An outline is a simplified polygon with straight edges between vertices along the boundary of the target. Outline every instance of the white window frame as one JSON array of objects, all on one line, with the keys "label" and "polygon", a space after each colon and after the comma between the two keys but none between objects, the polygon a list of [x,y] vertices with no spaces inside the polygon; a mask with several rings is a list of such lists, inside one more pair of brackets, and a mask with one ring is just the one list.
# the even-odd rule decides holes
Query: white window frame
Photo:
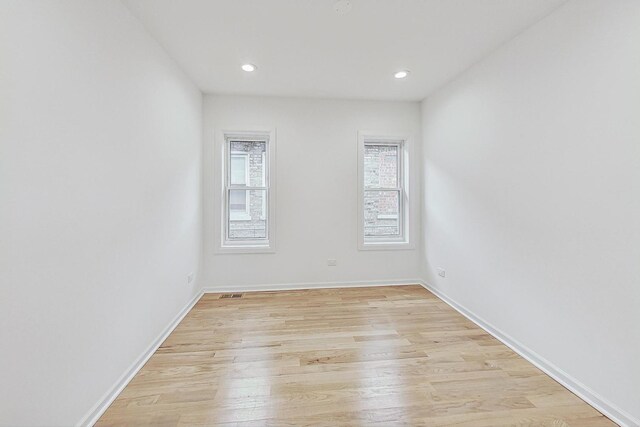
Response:
[{"label": "white window frame", "polygon": [[[217,229],[217,238],[216,253],[275,253],[275,193],[275,161],[276,145],[275,130],[230,131],[223,130],[216,133],[215,141],[218,146],[216,152],[220,153],[221,174],[219,199],[220,203],[220,225]],[[266,222],[266,239],[238,240],[228,238],[228,196],[231,189],[258,190],[263,190],[267,193],[263,201],[267,213]],[[230,172],[229,165],[232,141],[262,141],[266,143],[263,186],[259,187],[252,186],[240,187],[230,185]],[[247,203],[248,209],[250,209],[249,203]],[[249,179],[246,184],[250,184]]]},{"label": "white window frame", "polygon": [[[358,250],[398,250],[415,249],[410,236],[410,223],[412,208],[409,191],[410,185],[410,166],[412,146],[409,136],[403,135],[382,135],[378,133],[360,131],[358,135],[358,242]],[[365,237],[364,207],[365,191],[398,191],[399,199],[399,211],[398,215],[400,236],[384,237]],[[375,145],[383,145],[398,146],[398,179],[396,188],[364,188],[364,167],[365,145]]]}]

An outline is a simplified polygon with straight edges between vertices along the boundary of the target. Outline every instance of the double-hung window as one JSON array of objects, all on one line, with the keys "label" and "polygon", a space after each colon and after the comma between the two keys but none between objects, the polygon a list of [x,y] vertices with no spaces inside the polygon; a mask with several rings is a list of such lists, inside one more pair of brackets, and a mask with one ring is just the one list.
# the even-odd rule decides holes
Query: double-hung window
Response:
[{"label": "double-hung window", "polygon": [[242,134],[224,134],[224,146],[222,151],[224,159],[224,179],[222,203],[222,247],[232,249],[273,249],[272,219],[270,174],[271,162],[271,134],[267,132],[263,133],[257,132]]},{"label": "double-hung window", "polygon": [[408,218],[409,210],[407,188],[407,152],[404,139],[360,136],[359,141],[359,245],[360,249],[382,249],[405,248],[408,244]]}]

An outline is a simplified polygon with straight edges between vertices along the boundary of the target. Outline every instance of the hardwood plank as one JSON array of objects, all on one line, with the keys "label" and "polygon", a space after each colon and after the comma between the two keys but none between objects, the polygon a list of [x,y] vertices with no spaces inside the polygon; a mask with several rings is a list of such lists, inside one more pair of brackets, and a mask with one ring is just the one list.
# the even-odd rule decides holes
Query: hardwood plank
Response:
[{"label": "hardwood plank", "polygon": [[232,426],[379,425],[472,426],[529,425],[554,426],[610,426],[615,424],[420,286],[402,286],[246,293],[241,299],[219,299],[217,294],[206,293],[98,421],[98,426]]}]

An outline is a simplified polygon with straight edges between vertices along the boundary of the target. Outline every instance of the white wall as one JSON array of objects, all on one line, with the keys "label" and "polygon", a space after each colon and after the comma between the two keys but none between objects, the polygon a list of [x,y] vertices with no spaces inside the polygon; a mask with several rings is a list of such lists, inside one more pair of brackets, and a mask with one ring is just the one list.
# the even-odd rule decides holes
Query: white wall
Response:
[{"label": "white wall", "polygon": [[0,355],[0,425],[73,425],[81,420],[199,290],[198,283],[185,284],[188,272],[198,273],[201,253],[201,95],[118,0],[80,1],[3,1],[0,5]]},{"label": "white wall", "polygon": [[[420,145],[420,103],[404,102],[382,102],[228,96],[206,96],[204,106],[204,209],[205,242],[204,247],[204,287],[245,288],[250,285],[325,283],[329,282],[388,281],[417,278],[419,250],[387,251],[357,251],[357,131],[363,130],[414,135],[414,144]],[[213,153],[214,129],[235,130],[250,130],[276,127],[277,137],[277,171],[276,235],[277,252],[273,254],[214,254],[214,227],[219,227],[221,162]],[[415,210],[412,240],[419,239],[419,213]],[[337,267],[327,267],[327,258],[337,258]],[[417,186],[414,195],[418,198],[420,193]]]},{"label": "white wall", "polygon": [[[428,98],[423,104],[425,180],[424,212],[425,272],[428,282],[455,301],[542,356],[613,406],[639,420],[640,416],[640,164],[640,2],[632,0],[573,0]],[[446,279],[436,276],[435,267],[446,267]]]}]

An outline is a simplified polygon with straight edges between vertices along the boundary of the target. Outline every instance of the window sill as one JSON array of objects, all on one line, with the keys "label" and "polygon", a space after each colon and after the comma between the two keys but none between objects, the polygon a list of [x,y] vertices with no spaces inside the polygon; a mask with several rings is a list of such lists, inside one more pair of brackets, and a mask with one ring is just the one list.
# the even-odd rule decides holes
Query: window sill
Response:
[{"label": "window sill", "polygon": [[215,254],[271,254],[276,252],[275,247],[266,245],[225,245],[217,247]]},{"label": "window sill", "polygon": [[413,250],[415,249],[414,245],[408,242],[404,241],[398,242],[378,242],[380,243],[372,242],[360,242],[358,249],[362,251],[382,251],[405,250]]}]

